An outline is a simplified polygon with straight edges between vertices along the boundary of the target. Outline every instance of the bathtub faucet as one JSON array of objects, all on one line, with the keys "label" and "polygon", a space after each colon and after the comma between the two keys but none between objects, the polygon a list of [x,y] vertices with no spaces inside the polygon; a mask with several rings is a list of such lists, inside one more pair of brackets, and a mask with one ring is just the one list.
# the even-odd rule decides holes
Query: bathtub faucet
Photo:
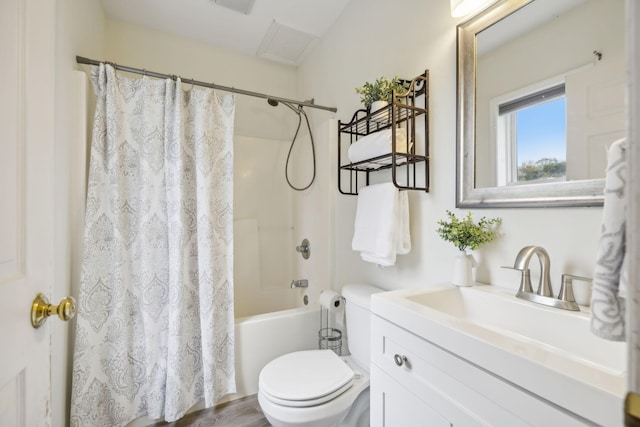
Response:
[{"label": "bathtub faucet", "polygon": [[291,283],[291,288],[307,288],[308,286],[308,280],[306,279],[302,279],[298,280],[293,280]]}]

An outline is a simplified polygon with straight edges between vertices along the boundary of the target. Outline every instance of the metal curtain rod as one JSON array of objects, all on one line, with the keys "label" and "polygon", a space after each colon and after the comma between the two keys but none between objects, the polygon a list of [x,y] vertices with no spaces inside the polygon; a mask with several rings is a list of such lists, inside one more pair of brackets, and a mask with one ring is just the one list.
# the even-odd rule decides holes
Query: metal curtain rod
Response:
[{"label": "metal curtain rod", "polygon": [[[192,79],[185,79],[181,81],[185,83],[210,88],[217,89],[229,92],[266,99],[271,99],[280,102],[288,103],[306,107],[314,108],[333,112],[337,112],[337,108],[318,105],[312,102],[306,101],[300,101],[278,97],[256,92],[210,83],[200,81]],[[103,62],[98,61],[79,56],[75,56],[78,64],[98,65],[105,63],[112,65],[117,70],[164,79],[168,78],[176,81],[177,75],[169,75],[141,69],[119,65],[111,62]]]}]

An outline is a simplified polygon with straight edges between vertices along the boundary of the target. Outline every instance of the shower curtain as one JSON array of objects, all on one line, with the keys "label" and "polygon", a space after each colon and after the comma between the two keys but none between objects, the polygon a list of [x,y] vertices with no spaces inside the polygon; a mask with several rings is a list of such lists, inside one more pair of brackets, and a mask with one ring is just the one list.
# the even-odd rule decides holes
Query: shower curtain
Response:
[{"label": "shower curtain", "polygon": [[199,87],[182,90],[180,80],[134,79],[116,73],[111,65],[101,65],[91,70],[97,99],[89,173],[84,244],[74,352],[71,415],[71,426],[123,426],[133,419],[146,415],[171,421],[178,419],[195,403],[204,399],[206,406],[213,406],[223,395],[235,392],[234,349],[232,204],[233,188],[232,174],[233,158],[232,143],[235,97]]}]

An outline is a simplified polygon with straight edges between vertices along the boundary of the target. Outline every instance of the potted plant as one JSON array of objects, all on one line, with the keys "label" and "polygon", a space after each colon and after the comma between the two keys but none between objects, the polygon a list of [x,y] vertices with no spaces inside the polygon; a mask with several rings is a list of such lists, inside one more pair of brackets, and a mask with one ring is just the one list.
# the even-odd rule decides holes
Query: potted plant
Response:
[{"label": "potted plant", "polygon": [[459,219],[451,212],[446,210],[447,219],[438,221],[439,228],[436,231],[443,240],[453,243],[459,251],[454,267],[454,275],[452,283],[459,286],[470,286],[473,284],[472,273],[472,268],[478,265],[471,254],[467,254],[467,249],[476,250],[481,245],[493,241],[498,235],[496,228],[503,221],[499,218],[488,219],[483,216],[478,223],[474,222],[471,211],[464,218]]},{"label": "potted plant", "polygon": [[397,76],[390,79],[383,76],[372,82],[365,82],[363,86],[355,88],[356,92],[361,95],[361,101],[365,108],[371,112],[373,112],[389,104],[392,100],[392,95],[394,90],[397,92],[404,92],[406,89]]}]

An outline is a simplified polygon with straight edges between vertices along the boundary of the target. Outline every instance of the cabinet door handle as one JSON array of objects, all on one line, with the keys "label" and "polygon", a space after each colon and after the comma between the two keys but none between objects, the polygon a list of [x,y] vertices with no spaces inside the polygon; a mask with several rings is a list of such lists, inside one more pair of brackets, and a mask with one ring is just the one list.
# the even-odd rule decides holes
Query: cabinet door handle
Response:
[{"label": "cabinet door handle", "polygon": [[397,366],[402,366],[406,361],[407,363],[407,357],[404,355],[395,354],[394,356],[394,360]]}]

